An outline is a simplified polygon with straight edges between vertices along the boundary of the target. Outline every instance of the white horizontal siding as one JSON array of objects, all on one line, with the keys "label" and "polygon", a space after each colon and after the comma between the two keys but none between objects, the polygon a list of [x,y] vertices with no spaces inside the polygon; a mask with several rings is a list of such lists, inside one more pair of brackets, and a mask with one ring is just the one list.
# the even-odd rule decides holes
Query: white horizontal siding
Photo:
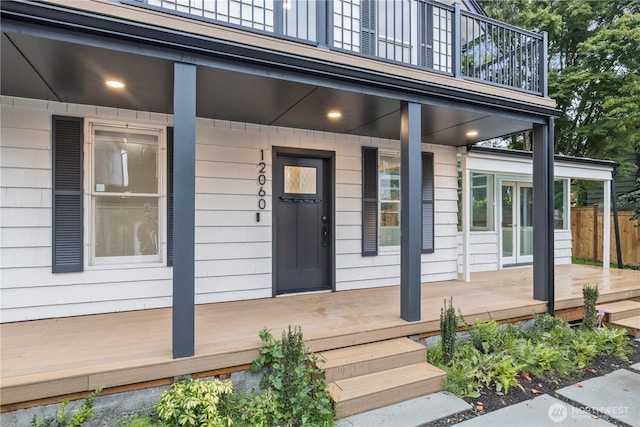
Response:
[{"label": "white horizontal siding", "polygon": [[571,230],[555,230],[554,237],[554,250],[555,264],[559,265],[572,263],[572,235]]},{"label": "white horizontal siding", "polygon": [[[336,288],[342,290],[400,284],[400,253],[382,251],[377,257],[361,257],[362,145],[399,150],[399,141],[204,119],[198,119],[196,135],[196,177],[195,246],[196,302],[201,303],[270,297],[272,293],[272,150],[275,146],[335,151]],[[163,114],[2,97],[2,161],[0,190],[2,223],[0,233],[2,321],[11,321],[171,306],[172,269],[159,265],[136,266],[88,267],[81,273],[51,274],[51,114],[86,116],[92,119],[140,121],[161,126],[171,125],[171,117]],[[423,151],[434,152],[436,189],[435,196],[436,245],[434,254],[422,254],[422,281],[452,279],[456,277],[456,231],[457,187],[456,150],[450,147],[423,144]],[[264,150],[266,209],[260,211],[262,221],[256,222],[259,185],[257,181],[260,150]]]},{"label": "white horizontal siding", "polygon": [[[109,109],[109,115],[104,115],[105,110],[94,107],[8,97],[2,97],[0,133],[0,277],[0,321],[5,322],[170,306],[172,289],[171,269],[155,265],[151,267],[141,266],[87,267],[83,273],[52,274],[51,269],[51,241],[52,237],[51,218],[51,123],[53,114],[86,115],[111,120],[125,117],[136,118],[139,114],[130,111]],[[165,125],[169,117],[155,114]],[[140,115],[146,120],[151,120],[151,113]]]}]

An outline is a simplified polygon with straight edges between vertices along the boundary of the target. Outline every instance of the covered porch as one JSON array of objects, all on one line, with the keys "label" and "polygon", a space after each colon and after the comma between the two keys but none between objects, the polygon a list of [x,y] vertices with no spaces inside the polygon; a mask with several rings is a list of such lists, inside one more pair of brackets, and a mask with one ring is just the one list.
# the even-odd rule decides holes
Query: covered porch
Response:
[{"label": "covered porch", "polygon": [[[532,272],[530,267],[493,272],[472,273],[471,282],[447,281],[422,284],[421,301],[422,320],[408,323],[400,318],[400,286],[350,291],[300,294],[275,298],[201,305],[195,306],[195,356],[186,358],[172,359],[171,308],[0,324],[2,373],[0,392],[3,412],[82,396],[86,392],[104,385],[108,394],[170,383],[175,376],[190,374],[197,376],[221,374],[247,369],[261,345],[257,331],[268,327],[277,336],[289,325],[301,327],[308,345],[314,352],[404,336],[426,336],[438,334],[440,309],[445,299],[452,297],[454,306],[461,311],[468,324],[479,318],[506,321],[528,318],[547,311],[547,303],[532,298]],[[585,284],[597,285],[600,292],[599,303],[640,298],[640,272],[629,270],[610,270],[579,265],[560,265],[555,270],[555,314],[571,319],[580,318],[583,303],[582,288]]]}]

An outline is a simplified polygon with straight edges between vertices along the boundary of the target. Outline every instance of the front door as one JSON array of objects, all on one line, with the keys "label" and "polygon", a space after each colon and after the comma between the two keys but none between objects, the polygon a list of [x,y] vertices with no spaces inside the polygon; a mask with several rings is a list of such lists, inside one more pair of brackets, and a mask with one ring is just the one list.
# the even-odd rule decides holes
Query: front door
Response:
[{"label": "front door", "polygon": [[284,154],[276,152],[273,175],[274,224],[275,268],[275,294],[298,292],[326,290],[331,289],[331,263],[332,243],[331,192],[329,162],[328,158]]},{"label": "front door", "polygon": [[502,244],[501,253],[503,266],[531,263],[533,259],[533,192],[531,183],[502,181],[501,190],[501,240]]}]

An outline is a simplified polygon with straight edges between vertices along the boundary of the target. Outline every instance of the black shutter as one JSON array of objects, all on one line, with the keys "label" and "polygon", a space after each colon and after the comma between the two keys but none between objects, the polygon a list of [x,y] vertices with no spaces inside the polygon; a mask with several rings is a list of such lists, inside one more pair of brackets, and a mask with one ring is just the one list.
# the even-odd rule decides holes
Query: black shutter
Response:
[{"label": "black shutter", "polygon": [[422,153],[422,240],[422,253],[434,253],[434,159],[432,153]]},{"label": "black shutter", "polygon": [[166,143],[167,151],[167,210],[167,228],[166,226],[167,234],[167,266],[173,266],[173,203],[174,199],[173,186],[173,173],[174,169],[173,164],[174,142],[174,135],[173,128],[167,128],[167,139]]},{"label": "black shutter", "polygon": [[375,55],[377,43],[376,36],[376,21],[377,17],[376,10],[376,6],[377,0],[362,0],[361,11],[361,29],[360,33],[361,39],[361,52],[370,55]]},{"label": "black shutter", "polygon": [[374,256],[378,254],[378,149],[369,147],[362,147],[362,256]]},{"label": "black shutter", "polygon": [[52,121],[52,273],[81,272],[84,266],[83,251],[83,118],[53,116]]}]

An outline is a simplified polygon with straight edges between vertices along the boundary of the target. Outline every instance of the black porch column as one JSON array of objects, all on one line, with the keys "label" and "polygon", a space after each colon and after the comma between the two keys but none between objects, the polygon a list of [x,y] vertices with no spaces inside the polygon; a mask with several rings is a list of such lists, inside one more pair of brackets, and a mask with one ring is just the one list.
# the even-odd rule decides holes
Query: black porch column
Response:
[{"label": "black porch column", "polygon": [[196,88],[196,66],[191,64],[174,63],[174,216],[173,222],[174,238],[173,288],[172,335],[173,358],[193,356],[195,345],[194,331],[195,319],[194,299],[195,289],[194,278],[195,170]]},{"label": "black porch column", "polygon": [[401,106],[401,131],[400,135],[401,147],[401,281],[400,285],[401,299],[401,318],[407,321],[418,321],[421,317],[421,187],[421,105],[416,103],[403,102]]},{"label": "black porch column", "polygon": [[534,299],[548,302],[548,314],[554,314],[554,219],[553,215],[554,203],[554,176],[553,119],[550,117],[548,125],[533,124],[533,220],[534,234],[533,293]]}]

